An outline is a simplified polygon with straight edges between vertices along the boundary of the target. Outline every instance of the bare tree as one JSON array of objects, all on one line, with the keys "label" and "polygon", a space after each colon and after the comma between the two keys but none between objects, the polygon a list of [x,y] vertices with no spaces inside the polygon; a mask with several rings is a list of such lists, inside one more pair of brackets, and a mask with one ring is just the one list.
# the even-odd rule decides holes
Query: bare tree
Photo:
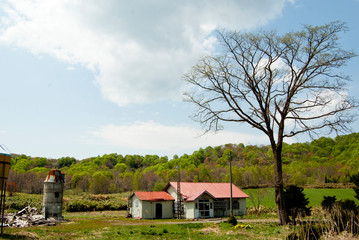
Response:
[{"label": "bare tree", "polygon": [[355,52],[343,50],[339,44],[339,34],[347,30],[345,24],[340,22],[333,22],[323,26],[304,26],[303,30],[280,35],[273,31],[262,31],[254,33],[244,33],[222,30],[218,31],[219,49],[220,55],[204,57],[194,66],[190,72],[184,75],[184,79],[193,85],[192,91],[185,93],[186,100],[195,104],[198,108],[192,118],[200,122],[206,131],[223,129],[219,122],[230,122],[247,123],[252,127],[261,131],[267,135],[273,152],[275,175],[275,200],[277,205],[280,224],[286,224],[288,220],[284,205],[282,167],[282,147],[283,139],[307,132],[312,138],[314,134],[321,134],[320,130],[329,130],[337,133],[348,131],[348,123],[353,122],[353,115],[349,112],[358,105],[355,100],[347,95],[345,84],[349,77],[337,72],[347,61],[356,56]]},{"label": "bare tree", "polygon": [[261,211],[261,204],[266,195],[270,194],[269,193],[269,190],[266,188],[257,188],[252,191],[248,191],[247,193],[249,196],[254,208],[254,210],[258,216],[260,215]]}]

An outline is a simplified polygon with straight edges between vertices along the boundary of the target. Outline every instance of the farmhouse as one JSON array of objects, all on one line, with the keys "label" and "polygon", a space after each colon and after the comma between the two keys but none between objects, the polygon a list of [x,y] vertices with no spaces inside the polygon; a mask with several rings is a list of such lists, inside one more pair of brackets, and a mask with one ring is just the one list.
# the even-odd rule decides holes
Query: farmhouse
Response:
[{"label": "farmhouse", "polygon": [[[162,192],[134,192],[129,199],[131,216],[137,218],[168,218],[177,217],[178,214],[185,218],[202,218],[225,217],[230,215],[230,183],[203,183],[181,182],[179,184],[176,182],[169,182]],[[232,207],[234,215],[242,215],[246,214],[246,199],[248,196],[232,183]],[[180,199],[177,195],[178,191],[180,194]]]}]

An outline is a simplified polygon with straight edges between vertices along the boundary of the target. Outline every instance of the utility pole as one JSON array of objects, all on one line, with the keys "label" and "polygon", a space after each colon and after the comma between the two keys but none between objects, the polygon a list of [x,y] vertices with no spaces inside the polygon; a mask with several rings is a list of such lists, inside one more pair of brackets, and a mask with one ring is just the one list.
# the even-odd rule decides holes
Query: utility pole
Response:
[{"label": "utility pole", "polygon": [[230,217],[233,217],[233,212],[232,197],[232,165],[231,167],[232,163],[231,165],[232,159],[231,152],[229,152],[229,156],[230,168]]},{"label": "utility pole", "polygon": [[181,177],[180,174],[180,168],[178,164],[177,169],[178,169],[178,173],[177,190],[177,218],[180,219],[182,218],[182,200],[180,186]]}]

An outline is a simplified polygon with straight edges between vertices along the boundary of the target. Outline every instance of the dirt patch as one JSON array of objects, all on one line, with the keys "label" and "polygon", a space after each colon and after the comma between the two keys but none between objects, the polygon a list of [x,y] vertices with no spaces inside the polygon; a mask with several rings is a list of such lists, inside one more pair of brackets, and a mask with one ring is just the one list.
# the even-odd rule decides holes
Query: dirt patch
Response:
[{"label": "dirt patch", "polygon": [[211,234],[213,233],[220,234],[220,229],[218,225],[214,225],[212,226],[211,226],[198,230],[198,232],[202,232],[204,234]]}]

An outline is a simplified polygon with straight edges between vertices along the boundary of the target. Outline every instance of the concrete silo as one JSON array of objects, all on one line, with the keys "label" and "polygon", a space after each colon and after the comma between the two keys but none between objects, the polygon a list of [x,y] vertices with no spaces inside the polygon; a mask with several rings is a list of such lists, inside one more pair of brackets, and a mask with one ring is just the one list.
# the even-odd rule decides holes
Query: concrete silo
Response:
[{"label": "concrete silo", "polygon": [[51,170],[47,176],[44,182],[43,208],[42,210],[44,215],[45,219],[52,217],[56,219],[62,219],[63,194],[64,186],[64,174],[62,174],[60,170]]}]

